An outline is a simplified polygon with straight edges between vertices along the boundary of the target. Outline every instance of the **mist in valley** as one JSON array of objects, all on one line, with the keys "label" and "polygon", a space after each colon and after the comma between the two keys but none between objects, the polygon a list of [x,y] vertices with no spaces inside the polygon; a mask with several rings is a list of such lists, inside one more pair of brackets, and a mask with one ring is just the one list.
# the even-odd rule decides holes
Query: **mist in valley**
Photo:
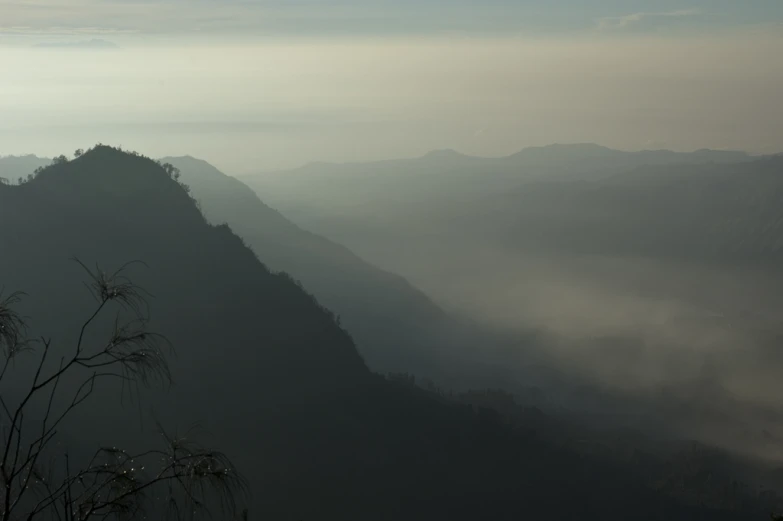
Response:
[{"label": "mist in valley", "polygon": [[[372,263],[402,275],[453,314],[504,333],[513,353],[505,363],[517,367],[522,381],[535,382],[549,392],[549,405],[572,412],[587,407],[595,413],[613,414],[613,421],[692,436],[747,454],[777,461],[780,456],[780,356],[781,278],[776,264],[776,215],[760,217],[750,225],[757,230],[768,229],[770,250],[754,251],[755,242],[720,244],[735,237],[728,223],[749,218],[730,185],[746,172],[748,191],[769,190],[777,178],[751,173],[766,161],[740,155],[723,157],[727,165],[715,167],[693,155],[668,156],[660,152],[625,154],[598,147],[562,146],[523,150],[518,159],[501,162],[447,153],[396,162],[313,166],[287,172],[243,177],[294,221],[346,245]],[[631,403],[580,402],[571,385],[576,381],[607,394],[633,396]],[[624,196],[655,198],[654,208],[606,205],[601,198],[617,189],[630,191]],[[672,223],[683,228],[694,221],[719,231],[696,228],[680,245],[677,232],[668,230]],[[421,176],[390,191],[396,172],[407,169]],[[660,164],[647,171],[626,163],[631,156],[639,165]],[[703,198],[702,189],[720,194],[713,200]],[[590,164],[597,153],[604,156],[601,167]],[[746,203],[763,208],[765,197]],[[551,158],[523,160],[547,152]],[[717,200],[733,201],[730,206],[718,207]],[[480,186],[470,174],[483,177]],[[572,153],[582,161],[563,158]]]}]

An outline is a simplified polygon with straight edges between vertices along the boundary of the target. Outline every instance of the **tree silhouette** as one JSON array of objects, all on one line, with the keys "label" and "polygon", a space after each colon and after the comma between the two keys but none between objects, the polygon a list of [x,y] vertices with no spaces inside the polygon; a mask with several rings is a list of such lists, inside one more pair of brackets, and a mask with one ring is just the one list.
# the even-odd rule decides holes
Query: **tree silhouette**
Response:
[{"label": "tree silhouette", "polygon": [[[31,381],[11,404],[7,392],[0,392],[0,413],[4,429],[0,443],[0,521],[43,519],[73,520],[134,518],[148,508],[160,508],[170,518],[188,518],[216,507],[235,515],[237,498],[245,492],[245,482],[224,454],[198,445],[189,440],[170,436],[160,429],[163,442],[161,447],[133,454],[115,447],[99,447],[83,467],[74,467],[68,453],[56,453],[51,444],[64,420],[90,398],[103,381],[118,380],[132,387],[171,383],[171,375],[166,356],[168,344],[165,338],[147,329],[146,304],[141,290],[124,275],[127,265],[112,273],[89,269],[80,263],[90,276],[88,286],[97,303],[94,312],[80,327],[77,344],[58,361],[52,362],[52,340],[44,338],[34,342],[27,337],[27,321],[15,309],[24,297],[23,293],[12,293],[4,298],[0,294],[0,348],[3,358],[0,368],[0,384],[4,384],[9,369],[24,352],[38,355]],[[88,340],[90,329],[113,307],[118,308],[111,334],[98,344]],[[43,411],[36,416],[35,402],[45,404]],[[152,497],[163,498],[166,504],[158,504]],[[44,460],[55,462],[45,469]],[[126,315],[131,318],[122,322],[118,317]]]}]

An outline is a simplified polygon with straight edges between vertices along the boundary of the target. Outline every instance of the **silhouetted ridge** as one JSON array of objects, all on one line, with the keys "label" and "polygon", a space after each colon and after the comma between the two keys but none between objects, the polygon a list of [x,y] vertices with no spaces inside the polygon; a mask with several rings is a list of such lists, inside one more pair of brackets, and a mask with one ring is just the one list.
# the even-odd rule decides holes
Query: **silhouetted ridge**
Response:
[{"label": "silhouetted ridge", "polygon": [[[271,357],[277,367],[262,364],[260,371],[270,370],[268,383],[279,379],[281,367],[311,375],[304,381],[317,382],[341,378],[346,382],[369,375],[349,336],[336,325],[334,317],[285,274],[272,274],[227,226],[209,226],[186,188],[165,171],[162,166],[149,158],[103,146],[99,146],[72,161],[56,160],[32,181],[21,186],[6,187],[0,211],[4,216],[3,222],[24,222],[3,243],[10,248],[51,259],[53,284],[69,280],[61,271],[69,267],[67,258],[76,257],[108,267],[117,267],[130,260],[141,259],[150,266],[150,282],[144,287],[154,287],[166,310],[176,314],[169,317],[173,331],[198,329],[202,317],[187,324],[181,323],[189,314],[182,309],[192,309],[201,313],[214,307],[211,326],[233,324],[231,331],[241,332],[257,321],[246,314],[252,310],[278,317],[230,347],[235,350],[249,343],[263,346],[254,352],[259,361]],[[21,275],[14,281],[26,290],[39,284]],[[42,241],[28,241],[24,237],[42,237]],[[217,367],[222,360],[214,360],[212,368]],[[193,345],[192,341],[184,340],[181,345]]]},{"label": "silhouetted ridge", "polygon": [[41,171],[37,178],[38,182],[58,183],[65,187],[85,189],[96,192],[126,196],[134,196],[157,190],[174,190],[179,184],[170,177],[160,165],[151,159],[134,153],[130,153],[108,146],[97,146],[75,159],[55,162]]},{"label": "silhouetted ridge", "polygon": [[53,204],[60,204],[69,198],[78,199],[83,203],[75,210],[86,219],[91,215],[121,217],[128,225],[144,223],[156,227],[163,226],[175,228],[181,226],[205,224],[203,216],[189,195],[187,187],[177,182],[156,162],[146,157],[105,146],[99,146],[70,161],[60,159],[42,169],[35,179],[18,188],[43,202],[49,200]]}]

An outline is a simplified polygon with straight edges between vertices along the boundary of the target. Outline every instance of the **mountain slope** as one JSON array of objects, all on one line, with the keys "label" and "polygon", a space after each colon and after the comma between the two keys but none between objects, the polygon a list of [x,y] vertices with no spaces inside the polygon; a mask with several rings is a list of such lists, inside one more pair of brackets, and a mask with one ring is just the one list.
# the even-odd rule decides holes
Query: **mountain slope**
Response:
[{"label": "mountain slope", "polygon": [[[479,413],[433,394],[388,382],[369,373],[348,335],[338,327],[333,318],[287,276],[271,273],[227,227],[210,227],[184,190],[151,160],[101,146],[71,162],[55,165],[23,186],[0,186],[0,221],[14,225],[0,227],[2,285],[29,291],[24,312],[33,318],[34,333],[52,336],[58,349],[69,349],[78,333],[72,331],[95,305],[80,289],[78,267],[65,260],[72,255],[110,270],[132,259],[143,259],[150,268],[133,270],[133,279],[155,295],[150,300],[154,329],[167,335],[179,351],[173,368],[176,385],[169,396],[156,395],[155,407],[165,423],[183,426],[199,418],[248,476],[254,491],[250,514],[261,519],[391,520],[406,519],[598,519],[737,520],[763,515],[756,501],[741,502],[731,509],[717,510],[693,503],[692,507],[650,488],[645,466],[630,467],[561,448],[536,436],[534,415],[526,426],[513,426],[486,410]],[[98,405],[82,412],[81,421],[68,425],[84,439],[136,441],[138,434],[126,426],[135,415],[111,405],[111,396],[104,389]]]},{"label": "mountain slope", "polygon": [[302,283],[319,301],[339,315],[341,322],[354,337],[363,355],[373,369],[386,372],[410,371],[431,376],[443,370],[449,356],[456,358],[457,352],[448,353],[449,345],[456,351],[454,331],[461,326],[443,312],[426,296],[401,277],[381,270],[364,261],[345,248],[324,238],[299,228],[273,209],[264,204],[254,192],[240,181],[224,174],[208,163],[191,157],[161,159],[181,170],[182,178],[192,189],[209,221],[216,224],[227,223],[259,256],[273,270],[287,272]]}]

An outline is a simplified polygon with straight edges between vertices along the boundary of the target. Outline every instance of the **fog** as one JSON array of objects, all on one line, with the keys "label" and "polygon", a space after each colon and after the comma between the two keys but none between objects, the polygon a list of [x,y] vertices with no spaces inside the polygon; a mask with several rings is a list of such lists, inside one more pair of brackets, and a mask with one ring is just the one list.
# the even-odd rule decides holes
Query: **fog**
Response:
[{"label": "fog", "polygon": [[[345,244],[360,256],[385,269],[402,275],[451,313],[516,337],[512,356],[503,365],[510,373],[519,368],[519,382],[531,382],[526,366],[533,364],[555,370],[555,378],[535,381],[557,397],[563,383],[587,382],[588,387],[638,400],[620,408],[632,424],[642,415],[655,420],[644,429],[663,429],[778,462],[783,454],[780,374],[783,370],[780,347],[783,285],[779,270],[777,194],[780,161],[746,158],[733,165],[683,165],[694,155],[621,154],[596,147],[565,146],[526,151],[500,161],[436,154],[414,160],[353,165],[312,165],[308,168],[244,178],[273,205],[302,226]],[[613,410],[612,401],[587,395],[580,407]],[[651,168],[634,168],[631,162],[663,161],[662,157],[674,163]],[[411,174],[398,190],[392,180],[404,175]],[[573,410],[575,403],[571,394],[560,403]],[[582,158],[572,163],[561,160],[570,153]]]},{"label": "fog", "polygon": [[[638,402],[619,416],[617,422],[636,425],[636,415],[652,422],[646,428],[690,437],[770,461],[783,462],[783,413],[781,407],[783,356],[780,350],[780,326],[783,315],[780,275],[762,270],[717,268],[693,263],[598,255],[560,255],[512,251],[486,244],[471,248],[468,239],[455,243],[434,240],[423,244],[389,241],[388,247],[352,245],[354,249],[385,268],[401,273],[450,312],[518,337],[517,354],[507,367],[541,364],[608,393],[633,397]],[[560,381],[544,379],[535,381],[551,394],[549,406],[560,404],[573,411],[586,406],[601,410],[606,404],[586,398],[576,406],[573,397],[558,398]]]},{"label": "fog", "polygon": [[442,252],[433,265],[420,258],[417,267],[394,265],[449,308],[507,330],[544,332],[557,341],[548,348],[560,363],[579,370],[599,382],[610,383],[625,389],[653,389],[662,385],[676,385],[704,378],[719,380],[733,396],[772,405],[783,390],[779,380],[782,359],[775,355],[776,331],[783,315],[783,304],[779,296],[780,284],[773,276],[746,270],[717,270],[695,265],[656,262],[639,258],[618,258],[595,256],[554,257],[535,253],[522,254],[489,249],[467,251],[455,247],[450,253]]},{"label": "fog", "polygon": [[34,47],[35,42],[58,42],[57,37],[0,40],[0,154],[36,153],[50,156],[100,142],[141,150],[153,156],[197,154],[230,173],[239,174],[295,166],[312,161],[349,161],[415,156],[433,149],[454,148],[469,154],[492,156],[507,155],[525,146],[562,142],[596,142],[622,149],[663,148],[690,150],[704,147],[742,149],[757,153],[777,150],[783,130],[783,111],[777,97],[783,88],[783,38],[775,26],[670,33],[613,34],[605,27],[556,37],[539,35],[467,36],[284,37],[200,44],[184,39],[103,35],[121,48],[115,49]]}]

